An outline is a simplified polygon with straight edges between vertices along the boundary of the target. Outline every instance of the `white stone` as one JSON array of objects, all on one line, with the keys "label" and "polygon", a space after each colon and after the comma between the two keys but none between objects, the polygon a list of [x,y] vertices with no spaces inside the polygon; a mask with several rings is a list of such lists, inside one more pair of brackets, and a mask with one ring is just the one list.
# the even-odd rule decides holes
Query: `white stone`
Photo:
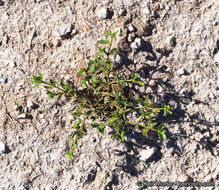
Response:
[{"label": "white stone", "polygon": [[205,136],[203,137],[209,138],[211,136],[209,132],[205,132],[203,135]]},{"label": "white stone", "polygon": [[156,148],[152,147],[154,148],[149,148],[141,151],[140,154],[140,158],[139,159],[143,161],[149,160],[148,159],[156,152]]},{"label": "white stone", "polygon": [[142,46],[142,39],[140,38],[136,38],[134,42],[132,43],[131,44],[131,48],[134,49],[140,49]]},{"label": "white stone", "polygon": [[128,40],[129,42],[133,42],[133,41],[135,38],[135,33],[132,33],[128,35]]},{"label": "white stone", "polygon": [[0,153],[4,153],[6,150],[5,144],[2,142],[0,142]]},{"label": "white stone", "polygon": [[183,75],[185,72],[184,68],[180,68],[177,72],[178,75]]},{"label": "white stone", "polygon": [[150,14],[150,10],[148,8],[144,8],[143,11],[144,14]]},{"label": "white stone", "polygon": [[124,9],[120,9],[118,13],[119,16],[124,16],[126,14],[126,10]]},{"label": "white stone", "polygon": [[70,34],[73,28],[72,25],[68,24],[66,24],[64,25],[57,30],[56,33],[58,37],[61,37],[67,35],[69,32]]},{"label": "white stone", "polygon": [[6,84],[7,82],[7,78],[4,77],[0,75],[0,83],[2,83]]},{"label": "white stone", "polygon": [[71,14],[75,13],[74,12],[70,6],[67,6],[66,8],[69,13]]},{"label": "white stone", "polygon": [[11,61],[10,63],[9,61],[9,65],[12,69],[13,68],[16,66],[14,62],[15,61]]},{"label": "white stone", "polygon": [[219,51],[216,55],[215,53],[214,60],[215,62],[219,63]]},{"label": "white stone", "polygon": [[32,108],[34,105],[33,101],[32,100],[28,100],[27,102],[27,106],[28,108]]},{"label": "white stone", "polygon": [[122,61],[122,60],[121,56],[117,54],[116,56],[116,60],[114,60],[118,63],[121,63]]},{"label": "white stone", "polygon": [[106,19],[108,17],[109,13],[108,9],[105,7],[100,8],[97,12],[97,16],[100,18],[98,19]]},{"label": "white stone", "polygon": [[178,178],[179,183],[180,182],[185,182],[189,180],[189,176],[186,174],[184,174],[182,175]]},{"label": "white stone", "polygon": [[133,32],[134,30],[134,29],[133,25],[129,25],[128,30],[130,31],[128,32]]}]

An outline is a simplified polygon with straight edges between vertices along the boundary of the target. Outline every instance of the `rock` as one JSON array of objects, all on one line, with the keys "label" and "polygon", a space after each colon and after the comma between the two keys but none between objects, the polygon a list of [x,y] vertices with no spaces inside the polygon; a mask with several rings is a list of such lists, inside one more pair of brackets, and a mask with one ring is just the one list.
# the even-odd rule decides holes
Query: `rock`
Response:
[{"label": "rock", "polygon": [[128,40],[130,43],[133,42],[134,38],[135,40],[135,33],[132,33],[128,35]]},{"label": "rock", "polygon": [[215,62],[219,63],[219,53],[218,51],[216,55],[215,53],[214,60]]},{"label": "rock", "polygon": [[155,3],[154,7],[153,8],[154,11],[156,11],[160,9],[160,4],[159,3]]},{"label": "rock", "polygon": [[118,15],[121,16],[125,16],[126,14],[126,10],[122,8],[122,9],[119,10]]},{"label": "rock", "polygon": [[142,39],[140,38],[136,38],[134,42],[132,43],[131,44],[131,48],[134,49],[140,49],[142,46]]},{"label": "rock", "polygon": [[25,119],[26,118],[26,114],[24,113],[20,114],[17,116],[17,119]]},{"label": "rock", "polygon": [[185,69],[181,67],[177,72],[178,75],[180,76],[185,74]]},{"label": "rock", "polygon": [[30,109],[34,107],[35,105],[33,101],[32,100],[28,100],[27,103],[27,107]]},{"label": "rock", "polygon": [[57,30],[56,32],[57,36],[62,38],[63,37],[64,37],[69,34],[71,34],[72,30],[73,30],[73,26],[70,24],[66,24],[64,25]]},{"label": "rock", "polygon": [[149,159],[156,151],[156,148],[152,147],[154,148],[149,148],[145,149],[140,152],[140,158],[139,159],[143,161],[145,161]]},{"label": "rock", "polygon": [[16,67],[16,66],[15,62],[11,61],[10,63],[9,61],[9,66],[12,68]]},{"label": "rock", "polygon": [[190,0],[191,3],[196,4],[199,2],[196,0]]},{"label": "rock", "polygon": [[194,139],[199,142],[201,142],[199,141],[203,138],[203,134],[199,132],[196,132],[194,135]]},{"label": "rock", "polygon": [[144,14],[150,14],[150,10],[148,8],[144,8],[143,11]]},{"label": "rock", "polygon": [[2,142],[0,142],[0,153],[5,153],[6,149],[6,147],[4,143]]},{"label": "rock", "polygon": [[178,179],[179,182],[187,182],[189,179],[189,175],[185,174],[181,175]]},{"label": "rock", "polygon": [[134,25],[129,25],[128,30],[130,32],[132,32],[136,29],[132,26]]},{"label": "rock", "polygon": [[6,84],[7,82],[7,78],[4,77],[0,75],[0,83],[2,83]]},{"label": "rock", "polygon": [[219,23],[219,21],[217,20],[215,20],[211,23],[215,26],[217,26]]},{"label": "rock", "polygon": [[176,38],[172,36],[170,36],[166,38],[165,42],[167,46],[171,47],[175,47],[176,45]]},{"label": "rock", "polygon": [[109,10],[105,7],[100,8],[98,11],[97,9],[97,13],[96,13],[100,20],[101,19],[107,19],[109,16]]},{"label": "rock", "polygon": [[66,8],[69,13],[71,14],[75,13],[74,12],[70,6],[67,6]]},{"label": "rock", "polygon": [[75,29],[73,29],[71,33],[73,35],[77,34],[77,30]]},{"label": "rock", "polygon": [[122,63],[122,59],[120,55],[117,54],[116,57],[115,61],[117,62],[115,63],[120,63],[118,64]]}]

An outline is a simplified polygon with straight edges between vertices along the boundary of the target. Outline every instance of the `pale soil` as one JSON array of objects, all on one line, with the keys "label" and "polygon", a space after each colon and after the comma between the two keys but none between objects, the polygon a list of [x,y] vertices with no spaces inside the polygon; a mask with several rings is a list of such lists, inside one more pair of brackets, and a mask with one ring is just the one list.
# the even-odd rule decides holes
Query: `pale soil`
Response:
[{"label": "pale soil", "polygon": [[[51,190],[55,189],[66,190],[95,189],[131,190],[140,189],[136,184],[138,180],[172,182],[191,180],[201,182],[215,182],[215,187],[193,187],[182,188],[175,185],[171,187],[151,187],[147,189],[218,189],[219,177],[219,143],[219,64],[214,58],[219,50],[219,0],[213,0],[117,0],[92,1],[82,0],[0,0],[0,75],[8,79],[6,83],[0,83],[0,139],[7,147],[6,152],[0,155],[0,190],[41,189]],[[72,120],[71,115],[72,106],[63,104],[47,98],[44,87],[33,89],[29,78],[39,70],[46,79],[53,78],[59,79],[63,77],[78,84],[80,79],[76,76],[76,72],[85,65],[88,60],[93,57],[97,49],[97,42],[107,30],[114,30],[119,27],[122,29],[122,36],[117,36],[114,46],[119,48],[124,65],[120,69],[137,71],[147,85],[140,90],[150,95],[151,99],[156,102],[170,104],[174,114],[164,121],[167,128],[167,141],[161,142],[156,139],[147,139],[136,133],[128,134],[126,143],[111,140],[108,128],[104,136],[100,135],[93,129],[84,137],[75,153],[75,160],[70,162],[65,159],[65,153],[69,147],[66,139],[71,133]],[[144,39],[144,46],[138,51],[132,50],[127,39],[128,33],[127,27],[131,24],[135,27],[135,36]],[[77,32],[64,39],[59,37],[57,30],[61,28],[66,24],[72,25]],[[113,13],[112,17],[107,19],[99,19],[96,13],[100,7],[108,7]],[[140,160],[143,150],[154,147],[155,154],[147,160]],[[123,17],[118,14],[123,8],[127,11]],[[33,108],[27,105],[32,100],[37,106]],[[169,44],[170,37],[175,37],[175,44]],[[72,10],[72,14],[67,10],[69,5]]]}]

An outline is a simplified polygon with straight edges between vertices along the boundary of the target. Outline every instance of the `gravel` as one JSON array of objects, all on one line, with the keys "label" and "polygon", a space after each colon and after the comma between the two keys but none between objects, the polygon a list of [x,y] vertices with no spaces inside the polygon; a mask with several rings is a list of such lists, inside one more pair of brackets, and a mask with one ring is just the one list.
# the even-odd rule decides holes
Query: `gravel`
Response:
[{"label": "gravel", "polygon": [[2,142],[0,142],[0,153],[5,153],[6,149],[6,147],[4,143]]},{"label": "gravel", "polygon": [[146,149],[141,151],[139,155],[140,155],[140,160],[145,161],[147,161],[150,157],[154,155],[156,151],[156,148],[152,147],[154,148],[146,148]]},{"label": "gravel", "polygon": [[214,59],[215,62],[219,63],[219,52],[215,54]]},{"label": "gravel", "polygon": [[109,16],[109,12],[108,8],[104,7],[103,7],[99,9],[98,8],[96,15],[97,13],[98,18],[101,19],[107,19]]},{"label": "gravel", "polygon": [[0,75],[0,83],[6,84],[7,82],[7,78]]},{"label": "gravel", "polygon": [[[0,83],[0,141],[14,151],[6,150],[0,157],[0,189],[70,189],[74,190],[93,189],[139,189],[136,185],[137,180],[159,181],[168,182],[186,181],[184,174],[194,181],[205,182],[210,180],[218,184],[218,124],[219,108],[218,96],[219,90],[218,42],[218,22],[219,15],[216,0],[200,1],[196,5],[188,1],[135,1],[131,0],[91,1],[80,0],[72,1],[65,0],[53,1],[37,1],[12,1],[2,1],[5,5],[0,7],[0,72],[3,83]],[[88,133],[79,141],[79,145],[75,150],[75,158],[72,162],[65,159],[65,152],[69,150],[68,138],[72,133],[72,127],[74,123],[71,113],[75,107],[70,104],[64,105],[56,99],[50,99],[46,96],[44,87],[33,88],[29,78],[38,71],[42,72],[44,79],[59,79],[63,78],[71,80],[79,86],[81,78],[76,74],[77,70],[87,67],[86,63],[96,55],[97,47],[97,40],[104,37],[104,31],[120,28],[121,32],[115,39],[111,48],[117,47],[124,63],[119,68],[124,75],[138,71],[140,80],[145,82],[144,88],[134,84],[130,89],[141,91],[143,96],[148,95],[151,102],[155,101],[157,105],[164,104],[170,104],[174,114],[163,119],[161,112],[157,122],[164,122],[167,141],[159,141],[157,134],[149,131],[149,138],[144,137],[139,131],[128,133],[126,142],[121,142],[111,139],[111,130],[107,126],[104,135],[97,133],[96,129],[88,129]],[[106,12],[100,17],[96,14],[101,7]],[[127,29],[131,24],[135,29],[132,33]],[[41,106],[33,108],[31,100]],[[121,61],[120,57],[116,56],[113,61]],[[67,6],[71,7],[74,13],[69,12]],[[199,190],[205,190],[207,187],[200,187]],[[218,189],[218,187],[209,187],[208,189]],[[171,189],[180,189],[176,185]],[[127,14],[121,13],[123,8]],[[111,10],[118,14],[112,15]],[[155,3],[160,3],[160,7]]]},{"label": "gravel", "polygon": [[136,49],[136,50],[141,48],[142,46],[142,39],[140,38],[136,38],[132,44],[131,42],[131,47],[132,49]]}]

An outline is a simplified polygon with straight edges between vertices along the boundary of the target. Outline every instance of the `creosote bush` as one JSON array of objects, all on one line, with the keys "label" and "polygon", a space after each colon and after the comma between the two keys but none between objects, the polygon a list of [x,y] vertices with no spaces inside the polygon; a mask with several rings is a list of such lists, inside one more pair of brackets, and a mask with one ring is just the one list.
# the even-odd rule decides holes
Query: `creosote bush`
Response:
[{"label": "creosote bush", "polygon": [[[44,81],[42,74],[38,72],[38,75],[32,77],[31,82],[35,84],[34,87],[36,87],[43,83],[46,90],[46,94],[51,98],[57,97],[60,99],[65,96],[69,101],[68,103],[73,103],[76,107],[72,114],[75,119],[74,125],[72,126],[73,132],[69,139],[70,145],[70,149],[67,153],[67,159],[72,159],[74,151],[77,145],[79,139],[86,135],[88,127],[95,127],[100,133],[104,134],[104,130],[106,126],[110,127],[112,130],[112,138],[122,141],[126,138],[124,136],[132,127],[132,130],[140,130],[148,138],[148,131],[155,131],[160,139],[163,138],[165,141],[166,137],[164,130],[164,125],[155,123],[155,118],[161,110],[164,116],[172,113],[169,105],[162,105],[159,107],[155,107],[146,96],[143,100],[138,93],[132,92],[129,88],[131,84],[138,85],[144,85],[144,82],[138,80],[138,74],[134,73],[127,75],[123,74],[120,70],[114,70],[113,63],[110,58],[117,50],[116,48],[112,48],[112,42],[118,32],[105,32],[105,40],[99,40],[98,42],[101,46],[94,59],[89,61],[86,68],[81,69],[76,73],[79,75],[84,75],[84,76],[80,83],[81,85],[79,88],[74,86],[70,83],[65,82],[62,78],[60,82],[54,80]],[[136,113],[135,119],[130,119],[133,113]]]}]

